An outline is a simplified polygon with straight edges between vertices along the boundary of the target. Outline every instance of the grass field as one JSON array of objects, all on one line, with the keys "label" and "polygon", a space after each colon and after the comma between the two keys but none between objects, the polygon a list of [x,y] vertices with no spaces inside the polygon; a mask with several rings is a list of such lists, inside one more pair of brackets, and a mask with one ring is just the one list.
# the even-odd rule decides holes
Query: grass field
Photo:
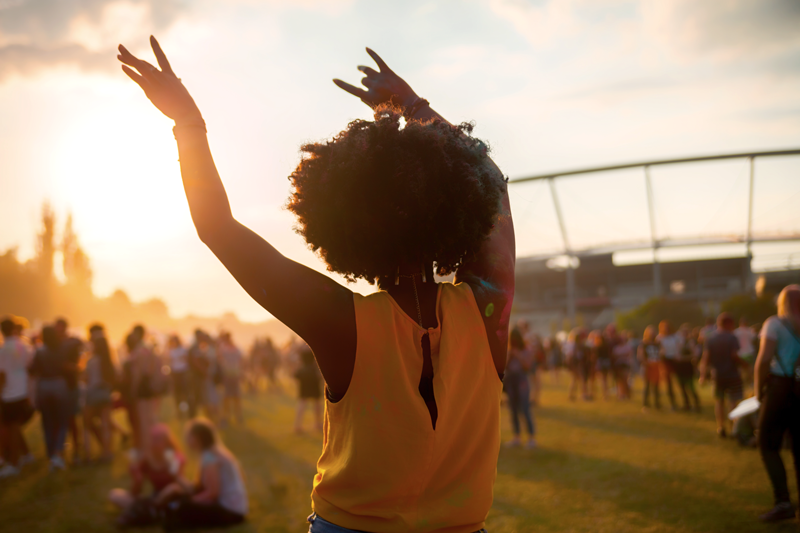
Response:
[{"label": "grass field", "polygon": [[[742,449],[732,441],[720,441],[715,434],[708,389],[702,390],[707,409],[703,415],[665,412],[641,413],[638,402],[567,402],[565,386],[546,383],[541,406],[535,410],[540,446],[537,450],[503,449],[500,455],[494,505],[487,522],[489,533],[578,531],[595,532],[786,532],[799,530],[796,522],[777,525],[761,525],[754,518],[772,504],[768,480],[755,450]],[[240,458],[247,477],[252,511],[249,522],[231,532],[306,532],[305,518],[310,510],[309,493],[322,438],[318,435],[295,435],[292,431],[294,400],[287,395],[265,394],[245,401],[245,426],[226,429],[223,434],[229,446]],[[104,500],[109,488],[127,485],[125,459],[119,452],[112,466],[86,466],[50,475],[43,460],[27,467],[19,478],[0,481],[0,532],[112,532],[114,513]],[[38,422],[29,426],[28,434],[38,457],[43,455]],[[509,422],[503,410],[503,435],[509,437]],[[270,487],[274,484],[285,487],[278,498]],[[170,405],[164,404],[165,415],[171,413]]]}]

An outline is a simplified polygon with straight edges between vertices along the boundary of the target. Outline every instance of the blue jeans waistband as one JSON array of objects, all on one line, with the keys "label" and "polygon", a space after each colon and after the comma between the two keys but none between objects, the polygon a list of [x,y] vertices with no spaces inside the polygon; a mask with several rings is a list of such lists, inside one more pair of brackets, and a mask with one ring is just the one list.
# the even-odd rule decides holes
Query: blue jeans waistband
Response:
[{"label": "blue jeans waistband", "polygon": [[[325,520],[314,512],[306,519],[310,524],[309,533],[366,533],[366,532],[348,529],[331,523]],[[474,533],[487,533],[486,529],[482,529]]]}]

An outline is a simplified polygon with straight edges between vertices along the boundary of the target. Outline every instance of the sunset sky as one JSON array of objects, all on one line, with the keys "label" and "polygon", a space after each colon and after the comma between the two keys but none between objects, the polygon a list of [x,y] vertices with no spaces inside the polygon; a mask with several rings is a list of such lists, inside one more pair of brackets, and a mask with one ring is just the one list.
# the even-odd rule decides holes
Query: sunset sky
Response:
[{"label": "sunset sky", "polygon": [[[69,210],[95,273],[94,291],[101,296],[123,287],[135,301],[160,296],[175,315],[233,312],[250,321],[269,317],[239,287],[195,235],[182,189],[171,125],[120,70],[114,52],[118,42],[152,62],[147,37],[154,33],[205,116],[213,152],[237,218],[270,241],[285,254],[322,271],[323,267],[292,230],[293,218],[283,208],[290,188],[287,177],[299,160],[299,144],[332,136],[354,118],[369,118],[369,108],[330,83],[335,76],[356,83],[361,77],[355,66],[370,63],[363,46],[371,46],[443,115],[454,121],[475,120],[477,135],[492,144],[495,161],[511,179],[549,171],[658,158],[800,147],[800,3],[795,0],[712,1],[682,0],[490,0],[389,2],[344,0],[200,1],[0,0],[0,250],[17,245],[22,258],[31,256],[41,203],[48,199],[62,216]],[[740,161],[653,171],[659,235],[663,237],[742,234],[746,221],[747,166]],[[636,171],[562,181],[559,186],[574,247],[648,238],[642,173]],[[754,227],[759,233],[800,232],[800,157],[758,162]],[[547,189],[541,183],[511,188],[521,255],[554,251],[561,245]],[[763,257],[800,249],[794,246],[756,248]]]}]

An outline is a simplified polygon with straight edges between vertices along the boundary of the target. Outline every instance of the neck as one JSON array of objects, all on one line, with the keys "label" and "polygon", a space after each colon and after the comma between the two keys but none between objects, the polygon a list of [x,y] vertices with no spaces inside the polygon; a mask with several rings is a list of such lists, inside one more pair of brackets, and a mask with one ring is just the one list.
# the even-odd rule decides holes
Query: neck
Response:
[{"label": "neck", "polygon": [[[381,290],[390,292],[401,287],[411,286],[412,276],[418,287],[428,284],[435,285],[432,262],[427,262],[423,264],[411,265],[405,264],[399,266],[399,284],[395,282],[398,280],[398,273],[397,269],[394,273],[379,278],[378,285]],[[423,276],[426,281],[423,283]]]}]

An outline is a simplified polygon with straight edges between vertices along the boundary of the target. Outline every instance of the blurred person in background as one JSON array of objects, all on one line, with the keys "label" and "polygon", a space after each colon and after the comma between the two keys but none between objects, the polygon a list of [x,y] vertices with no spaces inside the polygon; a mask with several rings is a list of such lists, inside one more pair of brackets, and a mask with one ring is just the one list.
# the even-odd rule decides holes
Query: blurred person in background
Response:
[{"label": "blurred person in background", "polygon": [[91,454],[91,443],[90,434],[94,434],[101,446],[102,452],[101,460],[107,462],[112,460],[111,441],[112,427],[111,423],[112,395],[117,383],[117,368],[107,341],[104,337],[97,336],[89,342],[90,350],[90,356],[86,363],[83,373],[83,380],[85,384],[85,404],[83,414],[83,423],[84,459],[89,461]]},{"label": "blurred person in background", "polygon": [[322,431],[322,407],[321,403],[324,384],[312,351],[306,347],[300,349],[300,365],[293,375],[298,385],[298,403],[296,413],[294,431],[298,433],[303,433],[303,419],[306,408],[310,406],[314,414],[315,427],[318,431]]},{"label": "blurred person in background", "polygon": [[528,370],[528,377],[530,385],[530,402],[535,406],[541,405],[542,375],[546,368],[546,362],[543,344],[540,337],[534,332],[530,332],[526,339],[526,344],[530,353],[531,360]]},{"label": "blurred person in background", "polygon": [[674,363],[674,369],[683,398],[684,402],[684,410],[688,411],[692,409],[692,404],[695,412],[701,412],[700,400],[696,390],[694,379],[696,366],[698,360],[697,353],[697,346],[699,334],[699,328],[692,330],[688,323],[682,325],[679,331],[682,339],[679,356]]},{"label": "blurred person in background", "polygon": [[652,389],[654,399],[654,404],[656,409],[661,409],[659,384],[661,380],[662,367],[661,354],[661,347],[657,338],[656,328],[651,325],[645,328],[641,342],[638,347],[637,354],[641,367],[644,380],[643,403],[643,410],[649,409],[650,405],[650,393]]},{"label": "blurred person in background", "polygon": [[190,421],[186,433],[186,445],[188,450],[200,456],[200,468],[197,482],[193,483],[180,478],[160,492],[156,500],[157,505],[166,509],[163,525],[165,531],[176,531],[185,529],[212,528],[231,526],[243,522],[248,512],[248,497],[240,465],[235,456],[227,449],[213,424],[209,420],[195,419]]},{"label": "blurred person in background", "polygon": [[129,333],[125,338],[124,342],[118,353],[125,355],[121,363],[120,378],[117,390],[119,395],[114,404],[125,411],[130,430],[129,435],[132,446],[135,451],[141,448],[139,424],[136,406],[136,397],[133,382],[133,370],[134,362],[130,356],[131,351],[135,346],[135,338]]},{"label": "blurred person in background", "polygon": [[170,375],[172,383],[172,392],[178,416],[182,418],[187,416],[189,412],[190,379],[189,370],[188,351],[182,344],[179,335],[170,335],[167,346],[167,353],[170,369]]},{"label": "blurred person in background", "polygon": [[568,341],[570,345],[570,355],[568,361],[568,366],[570,370],[572,378],[569,393],[569,397],[570,401],[575,401],[577,393],[580,387],[583,399],[587,401],[591,400],[589,389],[590,368],[592,361],[590,352],[590,348],[587,344],[587,334],[584,328],[578,327],[573,329],[570,333]]},{"label": "blurred person in background", "polygon": [[[591,342],[591,348],[595,365],[596,374],[600,374],[603,400],[608,400],[609,396],[608,392],[610,383],[609,377],[613,378],[612,344],[605,334],[599,330],[594,330],[590,336]],[[595,392],[595,378],[592,381],[592,391]]]},{"label": "blurred person in background", "polygon": [[193,418],[197,416],[201,408],[205,409],[206,382],[210,364],[208,358],[205,354],[208,336],[203,330],[196,329],[194,333],[194,340],[188,351],[187,362],[188,362],[189,382],[190,387],[189,394],[189,417]]},{"label": "blurred person in background", "polygon": [[680,336],[675,333],[670,322],[666,320],[662,320],[658,325],[659,332],[656,340],[659,344],[661,352],[661,375],[662,379],[666,384],[666,388],[672,410],[676,412],[677,406],[672,383],[676,368],[676,364],[680,356],[682,340]]},{"label": "blurred person in background", "polygon": [[[115,370],[116,377],[111,397],[110,412],[108,420],[113,438],[113,433],[118,433],[122,439],[122,445],[125,446],[130,439],[131,433],[118,423],[113,414],[115,410],[125,408],[122,392],[125,380],[125,367],[123,363],[121,366],[119,358],[113,356],[113,352],[111,352]],[[90,325],[88,329],[88,334],[90,346],[93,341],[101,339],[110,347],[103,324],[96,322]],[[116,354],[119,355],[119,350]]]},{"label": "blurred person in background", "polygon": [[618,337],[612,348],[613,371],[613,375],[616,382],[617,398],[622,400],[626,400],[630,399],[630,391],[629,382],[631,369],[634,356],[634,351],[630,339],[630,332],[624,330]]},{"label": "blurred person in background", "polygon": [[244,381],[247,387],[247,392],[251,394],[256,394],[260,391],[262,379],[265,375],[263,358],[265,357],[263,343],[260,339],[256,338],[253,342],[245,359],[245,372]]},{"label": "blurred person in background", "polygon": [[756,357],[758,349],[757,343],[758,337],[754,329],[747,324],[746,317],[742,316],[739,321],[739,325],[733,332],[739,343],[739,356],[747,365],[744,370],[743,383],[748,386],[754,382],[754,369]]},{"label": "blurred person in background", "polygon": [[704,326],[700,329],[699,340],[702,345],[716,333],[717,329],[717,325],[713,317],[706,317]]},{"label": "blurred person in background", "polygon": [[57,318],[54,324],[59,344],[59,348],[66,363],[65,374],[69,391],[69,400],[71,414],[69,418],[69,432],[72,438],[73,462],[80,462],[80,434],[78,424],[78,418],[81,412],[81,384],[79,379],[81,360],[83,349],[83,343],[80,339],[73,337],[69,334],[69,326],[66,318]]},{"label": "blurred person in background", "polygon": [[508,446],[519,446],[521,442],[520,438],[521,432],[519,419],[521,415],[524,419],[528,436],[527,447],[532,448],[536,447],[535,434],[535,428],[529,400],[529,383],[527,375],[533,359],[530,349],[526,344],[520,329],[514,327],[509,335],[508,357],[503,381],[508,401],[514,436],[512,440],[507,443]]},{"label": "blurred person in background", "polygon": [[23,428],[33,415],[34,410],[31,402],[28,369],[33,359],[33,348],[27,340],[20,335],[19,325],[14,319],[7,317],[0,322],[0,329],[4,341],[0,349],[0,453],[3,463],[0,467],[0,478],[18,475],[23,462],[28,462],[28,447],[23,434]]},{"label": "blurred person in background", "polygon": [[36,406],[40,411],[45,443],[51,470],[62,470],[66,468],[63,455],[65,442],[70,420],[74,415],[71,390],[68,384],[68,375],[72,375],[75,371],[60,348],[59,337],[55,327],[46,325],[41,332],[42,345],[36,352],[29,370],[31,375],[36,379]]},{"label": "blurred person in background", "polygon": [[149,448],[150,430],[157,422],[159,399],[167,390],[166,378],[163,373],[161,360],[152,348],[145,343],[145,330],[143,326],[136,325],[126,339],[131,367],[131,388],[136,414],[139,450],[145,450]]},{"label": "blurred person in background", "polygon": [[[713,335],[705,341],[702,358],[699,365],[700,383],[704,384],[708,377],[710,369],[715,383],[714,395],[715,399],[715,414],[718,435],[722,438],[728,437],[728,413],[743,399],[743,387],[740,369],[746,365],[738,356],[739,345],[736,336],[732,334],[736,326],[732,317],[729,313],[721,313],[717,320],[717,326]],[[728,402],[727,406],[725,400],[727,396]]]},{"label": "blurred person in background", "polygon": [[218,352],[219,363],[221,367],[223,395],[222,418],[223,423],[227,423],[229,419],[233,416],[239,424],[243,424],[243,419],[241,403],[241,382],[243,374],[243,354],[234,343],[229,332],[222,332],[219,337]]},{"label": "blurred person in background", "polygon": [[[129,462],[128,470],[131,480],[130,490],[118,488],[110,490],[109,499],[121,512],[117,522],[119,527],[143,527],[156,524],[160,521],[160,512],[157,505],[158,499],[167,488],[180,480],[184,470],[185,460],[176,438],[166,424],[158,423],[150,428],[149,447]],[[148,482],[152,490],[151,494],[145,495],[145,489]]]},{"label": "blurred person in background", "polygon": [[194,408],[197,413],[201,406],[205,413],[206,417],[213,421],[218,420],[221,401],[221,396],[218,388],[222,383],[223,379],[217,353],[217,347],[213,338],[205,332],[197,330],[195,343],[190,350],[190,364],[194,372],[194,378],[195,395],[199,400]]},{"label": "blurred person in background", "polygon": [[800,489],[800,285],[789,285],[782,290],[777,299],[777,316],[770,317],[762,327],[760,345],[755,367],[755,391],[762,403],[758,425],[758,441],[762,459],[773,487],[775,507],[760,517],[762,521],[771,522],[794,518],[796,509],[791,503],[785,466],[780,454],[785,432],[789,432],[792,438],[792,450],[797,485]]},{"label": "blurred person in background", "polygon": [[550,369],[554,384],[559,384],[559,375],[561,366],[563,366],[563,352],[560,344],[556,336],[552,335],[545,339],[543,345],[547,363],[547,368]]},{"label": "blurred person in background", "polygon": [[281,387],[278,380],[278,376],[282,363],[281,355],[279,349],[273,342],[271,338],[266,338],[264,349],[264,368],[265,374],[268,380],[268,390],[273,391],[280,391]]}]

